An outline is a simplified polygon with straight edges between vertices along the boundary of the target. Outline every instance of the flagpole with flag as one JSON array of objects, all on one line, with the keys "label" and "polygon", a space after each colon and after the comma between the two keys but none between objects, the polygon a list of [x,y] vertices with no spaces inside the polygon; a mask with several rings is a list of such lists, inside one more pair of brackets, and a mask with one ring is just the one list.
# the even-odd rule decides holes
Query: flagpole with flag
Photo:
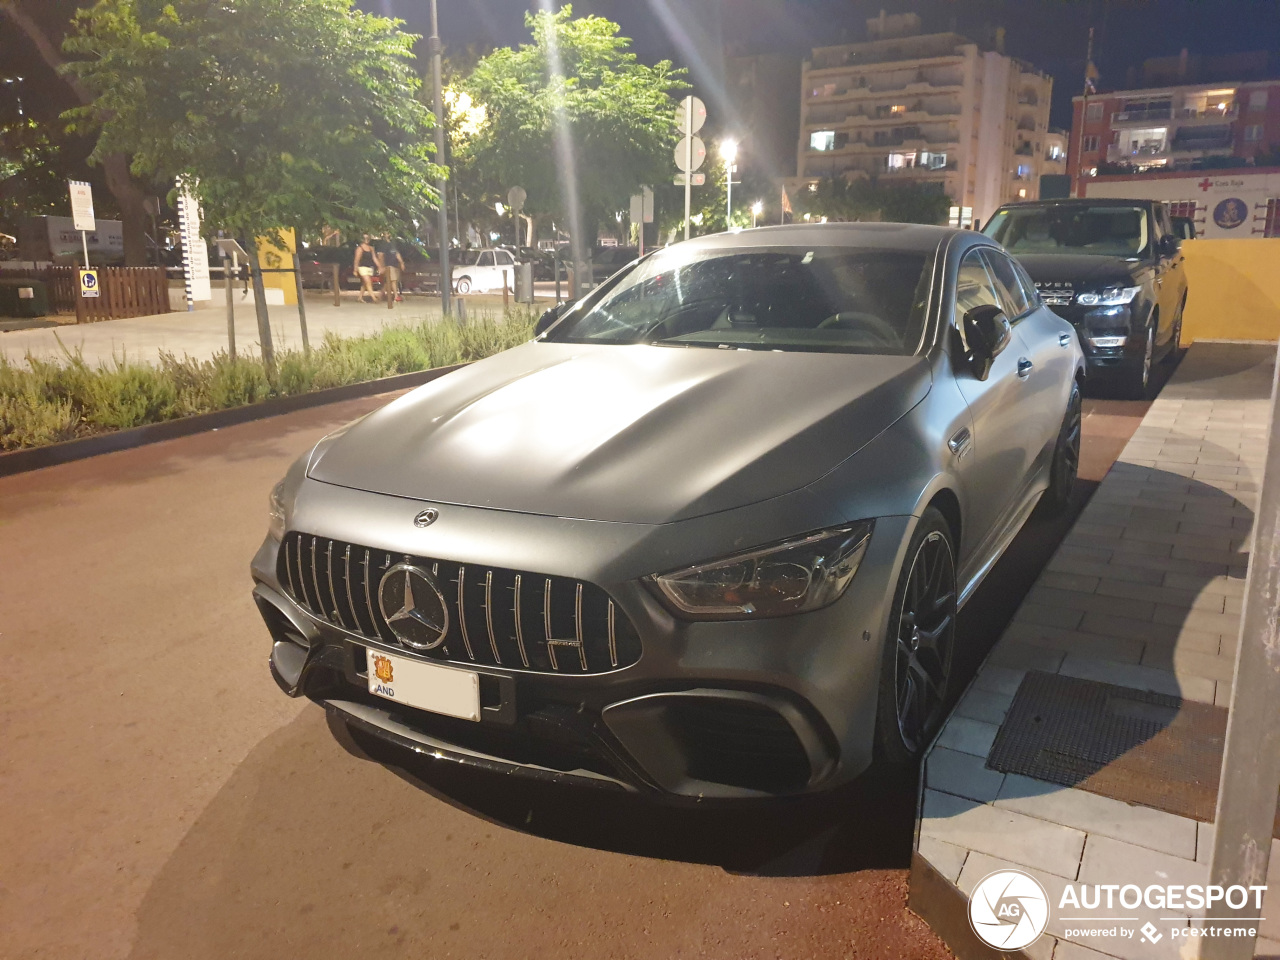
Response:
[{"label": "flagpole with flag", "polygon": [[1093,60],[1094,28],[1090,27],[1089,32],[1085,70],[1085,76],[1083,93],[1079,140],[1077,145],[1076,186],[1076,197],[1084,197],[1084,169],[1083,148],[1089,96],[1096,92],[1096,82],[1099,78],[1099,74]]}]

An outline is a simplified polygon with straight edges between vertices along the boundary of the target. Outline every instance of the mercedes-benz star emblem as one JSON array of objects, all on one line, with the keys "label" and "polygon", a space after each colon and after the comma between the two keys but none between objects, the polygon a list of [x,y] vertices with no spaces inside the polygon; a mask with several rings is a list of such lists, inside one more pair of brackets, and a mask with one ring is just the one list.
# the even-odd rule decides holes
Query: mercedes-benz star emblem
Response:
[{"label": "mercedes-benz star emblem", "polygon": [[430,525],[438,519],[439,515],[439,511],[434,508],[429,508],[420,512],[415,516],[414,521],[415,526],[420,527],[425,527]]},{"label": "mercedes-benz star emblem", "polygon": [[402,643],[416,650],[433,650],[443,643],[449,627],[449,612],[443,596],[430,572],[408,562],[402,562],[391,566],[381,578],[378,595],[379,607],[390,629]]}]

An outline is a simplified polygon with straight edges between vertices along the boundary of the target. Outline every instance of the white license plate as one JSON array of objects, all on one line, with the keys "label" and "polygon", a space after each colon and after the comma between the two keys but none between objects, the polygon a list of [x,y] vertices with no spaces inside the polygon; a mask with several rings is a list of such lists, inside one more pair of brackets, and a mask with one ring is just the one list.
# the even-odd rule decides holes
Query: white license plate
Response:
[{"label": "white license plate", "polygon": [[366,648],[368,689],[371,694],[431,712],[474,721],[480,720],[479,674],[470,671],[413,660]]}]

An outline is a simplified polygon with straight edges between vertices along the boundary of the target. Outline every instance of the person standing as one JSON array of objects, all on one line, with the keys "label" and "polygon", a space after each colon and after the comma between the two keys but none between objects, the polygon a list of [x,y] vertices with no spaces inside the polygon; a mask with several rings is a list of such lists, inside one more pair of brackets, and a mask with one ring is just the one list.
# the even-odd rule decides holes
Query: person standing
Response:
[{"label": "person standing", "polygon": [[398,302],[403,300],[401,292],[401,278],[406,266],[403,257],[394,239],[385,234],[377,249],[379,267],[383,277],[383,299],[388,301],[394,294],[394,299]]},{"label": "person standing", "polygon": [[376,249],[372,243],[370,234],[366,233],[356,249],[353,264],[353,269],[360,279],[361,287],[361,302],[375,303],[373,280],[379,269],[379,259]]}]

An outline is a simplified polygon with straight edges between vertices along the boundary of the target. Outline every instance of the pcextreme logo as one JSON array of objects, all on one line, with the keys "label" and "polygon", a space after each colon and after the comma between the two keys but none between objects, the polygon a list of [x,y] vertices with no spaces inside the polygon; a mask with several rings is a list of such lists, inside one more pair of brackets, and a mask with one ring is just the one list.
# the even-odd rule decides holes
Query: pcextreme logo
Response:
[{"label": "pcextreme logo", "polygon": [[1018,950],[1034,942],[1043,934],[1049,920],[1049,903],[1047,894],[1039,882],[1026,873],[1014,870],[1003,870],[989,874],[978,883],[970,896],[969,917],[972,930],[984,943],[1001,950]]}]

